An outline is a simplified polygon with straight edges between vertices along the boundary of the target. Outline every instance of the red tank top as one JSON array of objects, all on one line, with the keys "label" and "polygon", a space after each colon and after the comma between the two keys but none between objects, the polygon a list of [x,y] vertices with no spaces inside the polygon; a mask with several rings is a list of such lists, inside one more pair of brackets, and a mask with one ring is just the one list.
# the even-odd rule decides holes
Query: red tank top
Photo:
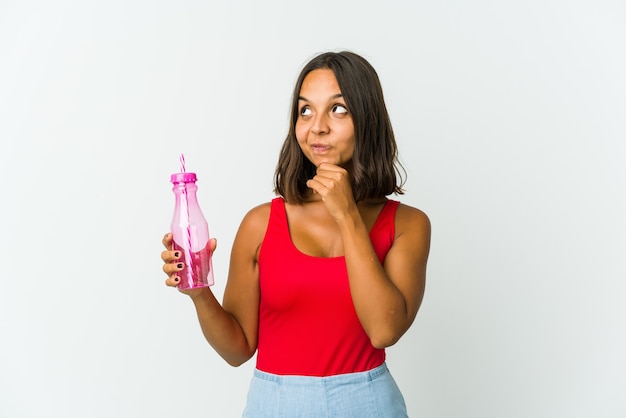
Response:
[{"label": "red tank top", "polygon": [[[258,346],[256,367],[262,371],[283,375],[325,376],[369,370],[382,364],[385,359],[385,351],[372,346],[358,319],[351,297],[344,256],[326,258],[306,255],[295,248],[290,235],[284,201],[281,197],[272,200],[268,226],[259,254],[260,300]],[[370,232],[370,238],[381,264],[393,243],[395,231],[394,225],[395,213],[399,202],[389,200],[384,206]]]}]

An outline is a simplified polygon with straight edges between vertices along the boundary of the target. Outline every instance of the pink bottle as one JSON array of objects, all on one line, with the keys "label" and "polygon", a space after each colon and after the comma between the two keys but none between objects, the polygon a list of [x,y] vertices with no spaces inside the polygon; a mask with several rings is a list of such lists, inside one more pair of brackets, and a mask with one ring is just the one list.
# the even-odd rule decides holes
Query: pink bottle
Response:
[{"label": "pink bottle", "polygon": [[208,224],[202,213],[198,203],[196,193],[198,188],[196,184],[197,178],[195,173],[187,172],[171,174],[172,189],[175,195],[175,208],[171,226],[173,238],[172,250],[182,251],[180,261],[185,264],[184,269],[179,272],[180,282],[177,287],[181,289],[188,289],[206,287],[214,284],[211,254],[208,244],[209,240]]}]

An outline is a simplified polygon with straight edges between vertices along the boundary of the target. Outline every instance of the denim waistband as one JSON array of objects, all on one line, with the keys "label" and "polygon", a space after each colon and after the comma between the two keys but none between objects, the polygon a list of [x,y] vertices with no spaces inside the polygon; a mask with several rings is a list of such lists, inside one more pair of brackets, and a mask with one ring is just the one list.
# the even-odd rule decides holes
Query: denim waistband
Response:
[{"label": "denim waistband", "polygon": [[281,375],[265,372],[254,368],[254,377],[280,384],[297,385],[308,385],[321,386],[354,383],[367,382],[372,381],[381,376],[389,372],[386,363],[384,363],[370,370],[366,371],[326,376]]}]

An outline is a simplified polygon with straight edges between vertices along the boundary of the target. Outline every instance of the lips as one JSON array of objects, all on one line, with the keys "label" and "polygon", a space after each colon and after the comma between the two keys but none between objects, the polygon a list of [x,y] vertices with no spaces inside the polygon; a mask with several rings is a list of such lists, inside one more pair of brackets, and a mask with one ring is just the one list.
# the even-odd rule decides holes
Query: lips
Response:
[{"label": "lips", "polygon": [[321,154],[325,153],[329,151],[331,147],[329,145],[316,143],[317,144],[312,144],[311,147],[312,151],[317,154]]}]

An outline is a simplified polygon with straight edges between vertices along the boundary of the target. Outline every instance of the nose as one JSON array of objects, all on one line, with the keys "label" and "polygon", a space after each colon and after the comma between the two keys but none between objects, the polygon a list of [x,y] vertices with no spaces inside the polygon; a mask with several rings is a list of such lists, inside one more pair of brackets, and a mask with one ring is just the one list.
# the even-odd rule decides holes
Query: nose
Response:
[{"label": "nose", "polygon": [[327,134],[329,132],[328,115],[323,112],[316,114],[311,127],[311,131],[316,134],[319,135]]}]

